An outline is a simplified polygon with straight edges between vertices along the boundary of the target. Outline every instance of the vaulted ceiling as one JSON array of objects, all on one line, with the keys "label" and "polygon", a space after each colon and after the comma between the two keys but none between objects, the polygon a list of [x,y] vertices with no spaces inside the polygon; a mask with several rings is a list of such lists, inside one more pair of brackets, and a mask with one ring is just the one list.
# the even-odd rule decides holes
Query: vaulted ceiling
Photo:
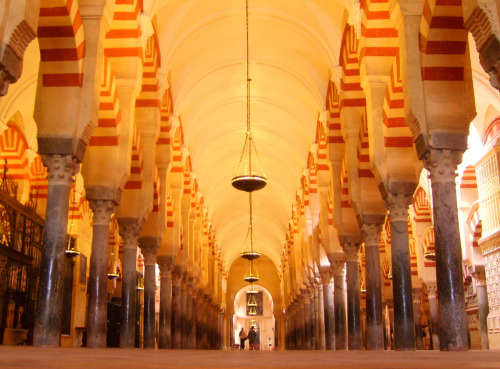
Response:
[{"label": "vaulted ceiling", "polygon": [[[318,115],[325,107],[326,92],[331,72],[337,66],[343,27],[347,18],[346,5],[342,1],[264,0],[249,0],[249,55],[251,86],[251,121],[254,138],[269,184],[254,194],[254,231],[260,251],[279,265],[292,208],[311,146],[314,142]],[[160,46],[162,79],[168,80],[172,93],[174,114],[182,123],[185,144],[190,153],[193,169],[204,197],[214,231],[228,266],[239,256],[247,232],[249,217],[248,195],[231,187],[231,179],[235,174],[243,146],[246,128],[246,45],[245,0],[216,0],[204,1],[166,0],[162,1],[145,1],[144,7],[155,20]]]}]

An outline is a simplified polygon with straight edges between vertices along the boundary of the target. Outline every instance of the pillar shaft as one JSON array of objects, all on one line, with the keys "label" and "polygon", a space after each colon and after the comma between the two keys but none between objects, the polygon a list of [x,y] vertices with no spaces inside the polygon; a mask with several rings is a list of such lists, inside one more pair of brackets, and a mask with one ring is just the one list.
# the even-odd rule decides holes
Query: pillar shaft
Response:
[{"label": "pillar shaft", "polygon": [[362,330],[360,304],[360,288],[359,265],[358,253],[360,245],[358,244],[344,244],[344,250],[346,254],[346,271],[347,293],[347,307],[348,329],[348,346],[349,350],[360,350],[363,348],[362,339]]},{"label": "pillar shaft", "polygon": [[187,299],[188,292],[187,289],[187,279],[185,275],[181,285],[181,310],[180,314],[181,336],[181,349],[187,349],[188,335],[188,328],[187,324],[188,322]]},{"label": "pillar shaft", "polygon": [[416,349],[421,350],[424,348],[423,341],[422,315],[421,310],[421,288],[413,288],[413,312],[414,316],[415,334]]},{"label": "pillar shaft", "polygon": [[440,345],[439,334],[439,317],[437,295],[437,285],[427,285],[427,291],[429,303],[430,317],[430,324],[432,348],[434,350],[439,350]]},{"label": "pillar shaft", "polygon": [[488,328],[487,323],[487,319],[489,312],[489,308],[487,291],[486,282],[486,277],[484,271],[473,273],[473,276],[476,281],[476,289],[478,304],[479,326],[481,335],[482,349],[489,349]]},{"label": "pillar shaft", "polygon": [[118,220],[120,232],[124,242],[122,282],[122,295],[120,337],[120,348],[131,348],[135,347],[136,335],[136,307],[137,303],[136,299],[137,269],[136,258],[137,260],[137,242],[140,232],[140,228],[137,222],[129,221]]},{"label": "pillar shaft", "polygon": [[335,337],[335,350],[347,350],[347,329],[345,289],[345,283],[344,270],[345,260],[335,260],[331,262],[333,272],[334,284],[334,315]]},{"label": "pillar shaft", "polygon": [[159,328],[159,349],[166,349],[171,348],[171,315],[172,293],[172,282],[171,275],[173,268],[173,262],[170,260],[164,260],[159,257],[160,277],[160,305]]},{"label": "pillar shaft", "polygon": [[144,349],[155,348],[156,344],[155,323],[156,316],[155,309],[156,279],[156,256],[159,245],[159,239],[146,237],[148,238],[143,238],[139,241],[145,262],[144,283]]},{"label": "pillar shaft", "polygon": [[115,203],[112,201],[100,200],[90,200],[90,206],[93,211],[92,251],[90,261],[90,268],[88,285],[89,295],[87,325],[87,347],[92,348],[105,348],[107,336],[107,297],[109,238],[109,227],[111,216],[115,209]]},{"label": "pillar shaft", "polygon": [[191,310],[190,313],[190,326],[188,346],[189,349],[196,349],[196,336],[197,326],[196,322],[197,312],[196,297],[195,293],[196,289],[194,288],[193,288],[189,297],[189,302]]},{"label": "pillar shaft", "polygon": [[[325,283],[327,280],[323,276],[322,272],[323,290],[324,312],[325,340],[325,346],[326,350],[335,350],[335,328],[333,296],[332,286],[331,282]],[[329,275],[331,280],[332,276],[330,271]]]},{"label": "pillar shaft", "polygon": [[[325,322],[325,308],[324,299],[323,284],[319,283],[317,292],[318,300],[317,308],[318,334],[318,341],[317,350],[326,350]],[[334,318],[333,317],[333,309],[331,311],[331,315],[330,319]],[[331,292],[331,285],[330,287],[330,294]],[[333,294],[332,296],[332,302],[333,302]],[[333,303],[331,307],[333,308]]]},{"label": "pillar shaft", "polygon": [[59,347],[62,322],[63,275],[69,203],[69,193],[73,175],[79,171],[79,165],[71,155],[43,155],[43,162],[48,171],[48,189],[44,231],[44,246],[42,250],[42,255],[39,290],[34,329],[34,346],[49,347]]},{"label": "pillar shaft", "polygon": [[172,342],[172,349],[181,349],[181,291],[182,271],[176,266],[172,274],[172,301],[171,320]]},{"label": "pillar shaft", "polygon": [[391,241],[392,261],[393,287],[394,311],[394,340],[395,350],[415,350],[415,335],[413,311],[411,271],[408,229],[408,207],[412,199],[412,195],[400,194],[389,194],[386,201],[390,212]]},{"label": "pillar shaft", "polygon": [[362,229],[365,245],[365,274],[366,296],[366,315],[365,344],[367,350],[384,350],[384,323],[382,309],[382,297],[381,274],[379,248],[380,224],[363,224]]},{"label": "pillar shaft", "polygon": [[439,300],[440,340],[440,349],[445,351],[468,350],[468,322],[465,305],[462,268],[462,257],[460,235],[458,220],[456,186],[455,182],[457,165],[461,160],[462,152],[447,150],[430,149],[425,158],[425,166],[429,170],[432,186],[435,242],[436,252],[436,271]]}]

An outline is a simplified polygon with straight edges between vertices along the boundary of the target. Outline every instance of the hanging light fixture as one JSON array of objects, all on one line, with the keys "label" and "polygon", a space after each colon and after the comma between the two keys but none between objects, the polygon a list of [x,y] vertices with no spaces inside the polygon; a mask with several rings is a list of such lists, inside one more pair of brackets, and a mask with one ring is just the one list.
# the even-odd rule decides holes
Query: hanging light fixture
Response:
[{"label": "hanging light fixture", "polygon": [[254,267],[253,265],[253,261],[252,259],[249,263],[249,268],[247,272],[244,277],[244,280],[250,283],[254,283],[258,281],[259,280],[259,276],[257,271]]},{"label": "hanging light fixture", "polygon": [[[246,111],[246,134],[243,149],[237,169],[236,176],[232,178],[232,183],[233,187],[239,190],[249,192],[259,190],[265,187],[267,183],[267,179],[264,173],[262,164],[253,139],[251,128],[251,110],[250,103],[251,91],[250,86],[251,82],[249,70],[249,11],[248,0],[246,0],[246,57],[247,100],[246,101],[247,106]],[[255,158],[260,166],[259,171],[255,171]]]},{"label": "hanging light fixture", "polygon": [[142,277],[140,275],[137,280],[137,284],[136,289],[137,292],[142,292],[144,289],[144,282]]},{"label": "hanging light fixture", "polygon": [[256,298],[254,293],[250,293],[252,294],[248,294],[247,306],[257,306],[257,303]]},{"label": "hanging light fixture", "polygon": [[248,288],[246,289],[246,293],[249,294],[257,294],[258,292],[255,288],[254,284],[250,284]]},{"label": "hanging light fixture", "polygon": [[108,279],[113,280],[118,278],[119,276],[119,274],[116,266],[116,262],[114,259],[114,253],[111,253],[111,257],[110,257],[112,265],[108,273]]},{"label": "hanging light fixture", "polygon": [[75,200],[76,188],[73,188],[73,195],[71,204],[70,221],[70,227],[68,231],[66,248],[65,253],[66,257],[73,258],[80,255],[80,251],[78,249],[76,245],[76,237],[73,237],[72,234],[74,231],[73,226],[74,228],[73,218],[74,220],[74,206]]},{"label": "hanging light fixture", "polygon": [[260,257],[261,254],[258,248],[254,248],[254,244],[253,221],[253,215],[252,198],[252,194],[250,191],[249,196],[249,226],[247,234],[245,241],[243,245],[243,249],[241,253],[241,257],[251,261]]},{"label": "hanging light fixture", "polygon": [[257,315],[257,312],[256,307],[252,306],[250,308],[249,306],[248,315],[253,316]]}]

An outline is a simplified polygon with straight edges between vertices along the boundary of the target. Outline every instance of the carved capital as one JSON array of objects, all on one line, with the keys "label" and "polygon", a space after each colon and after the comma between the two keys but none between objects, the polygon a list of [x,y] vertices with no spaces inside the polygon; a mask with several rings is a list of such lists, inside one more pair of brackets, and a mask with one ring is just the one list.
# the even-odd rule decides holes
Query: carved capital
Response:
[{"label": "carved capital", "polygon": [[181,287],[182,283],[183,274],[182,271],[176,270],[178,269],[174,267],[174,268],[171,275],[172,277],[172,286],[179,287]]},{"label": "carved capital", "polygon": [[435,300],[437,297],[437,285],[427,285],[426,289],[429,300]]},{"label": "carved capital", "polygon": [[385,199],[387,207],[390,213],[391,222],[396,222],[401,221],[408,222],[408,206],[412,203],[413,197],[412,195],[399,193],[389,193]]},{"label": "carved capital", "polygon": [[322,267],[321,269],[320,267],[320,276],[322,284],[323,285],[329,285],[331,282],[333,276],[333,272],[331,268],[326,267]]},{"label": "carved capital", "polygon": [[344,276],[345,262],[347,260],[334,260],[331,264],[332,271],[334,279],[336,277],[342,277]]},{"label": "carved capital", "polygon": [[160,276],[160,278],[164,278],[171,277],[171,274],[174,268],[174,266],[173,262],[159,262]]},{"label": "carved capital", "polygon": [[416,305],[421,305],[421,294],[422,292],[421,288],[414,288],[413,290],[412,288],[412,292],[413,304]]},{"label": "carved capital", "polygon": [[472,277],[475,279],[476,283],[476,287],[482,287],[486,286],[486,276],[484,271],[477,271],[473,273],[472,272]]},{"label": "carved capital", "polygon": [[344,252],[346,256],[346,262],[359,262],[359,256],[360,244],[354,243],[346,243],[342,245]]},{"label": "carved capital", "polygon": [[461,161],[463,152],[458,150],[438,149],[431,149],[424,155],[424,166],[429,171],[432,184],[438,183],[445,184],[455,184],[456,172],[457,166]]},{"label": "carved capital", "polygon": [[142,253],[145,261],[145,265],[152,265],[156,264],[156,258],[158,250],[160,246],[160,239],[156,237],[141,237],[138,241]]},{"label": "carved capital", "polygon": [[105,226],[109,227],[111,216],[116,210],[116,202],[109,200],[89,200],[89,205],[93,212],[93,225],[100,226]]},{"label": "carved capital", "polygon": [[140,222],[135,219],[118,219],[119,227],[119,232],[123,240],[123,245],[124,249],[137,249],[138,240],[142,228]]},{"label": "carved capital", "polygon": [[369,246],[379,247],[380,241],[381,224],[362,224],[361,229],[362,235],[365,243],[365,247],[371,247]]},{"label": "carved capital", "polygon": [[43,164],[47,167],[49,185],[57,185],[70,186],[73,181],[73,176],[80,171],[80,163],[76,157],[72,155],[55,155],[43,154],[42,157]]}]

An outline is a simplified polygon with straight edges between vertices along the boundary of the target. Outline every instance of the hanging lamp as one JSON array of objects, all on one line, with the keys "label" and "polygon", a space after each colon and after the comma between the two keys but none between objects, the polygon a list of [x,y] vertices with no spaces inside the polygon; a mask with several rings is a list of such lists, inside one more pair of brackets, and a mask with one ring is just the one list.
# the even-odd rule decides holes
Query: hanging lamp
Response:
[{"label": "hanging lamp", "polygon": [[246,289],[246,293],[249,294],[256,294],[259,292],[255,289],[255,285],[254,284],[250,284],[248,288]]},{"label": "hanging lamp", "polygon": [[74,217],[74,212],[75,194],[76,192],[74,187],[73,190],[73,194],[71,206],[70,219],[70,227],[68,231],[67,239],[67,243],[65,253],[66,257],[73,258],[80,255],[80,251],[78,249],[76,245],[76,237],[73,237],[72,234],[74,231],[73,229],[74,225],[73,221]]},{"label": "hanging lamp", "polygon": [[253,294],[248,294],[247,306],[256,306],[258,305],[256,299],[255,294],[251,293]]},{"label": "hanging lamp", "polygon": [[245,241],[243,245],[243,249],[241,253],[241,257],[250,261],[259,258],[261,254],[258,248],[254,247],[253,219],[252,193],[250,191],[249,196],[249,226],[247,234]]},{"label": "hanging lamp", "polygon": [[113,280],[118,278],[119,276],[119,274],[116,266],[116,262],[114,259],[114,253],[111,253],[111,257],[110,257],[112,265],[108,273],[108,279]]},{"label": "hanging lamp", "polygon": [[249,315],[253,316],[257,315],[257,312],[256,307],[252,306],[253,307],[249,307],[248,314]]},{"label": "hanging lamp", "polygon": [[244,279],[246,282],[253,283],[257,282],[259,280],[259,276],[257,271],[254,267],[253,265],[253,261],[252,259],[249,263],[249,268],[247,272],[244,277]]},{"label": "hanging lamp", "polygon": [[[233,187],[239,190],[249,192],[259,190],[265,187],[267,183],[267,178],[264,173],[262,164],[253,139],[251,128],[251,108],[250,103],[251,91],[250,87],[251,81],[249,70],[249,11],[248,0],[246,0],[246,71],[247,88],[246,111],[246,134],[242,152],[237,169],[236,174],[232,179],[232,183]],[[255,160],[256,158],[260,167],[257,172]]]}]

